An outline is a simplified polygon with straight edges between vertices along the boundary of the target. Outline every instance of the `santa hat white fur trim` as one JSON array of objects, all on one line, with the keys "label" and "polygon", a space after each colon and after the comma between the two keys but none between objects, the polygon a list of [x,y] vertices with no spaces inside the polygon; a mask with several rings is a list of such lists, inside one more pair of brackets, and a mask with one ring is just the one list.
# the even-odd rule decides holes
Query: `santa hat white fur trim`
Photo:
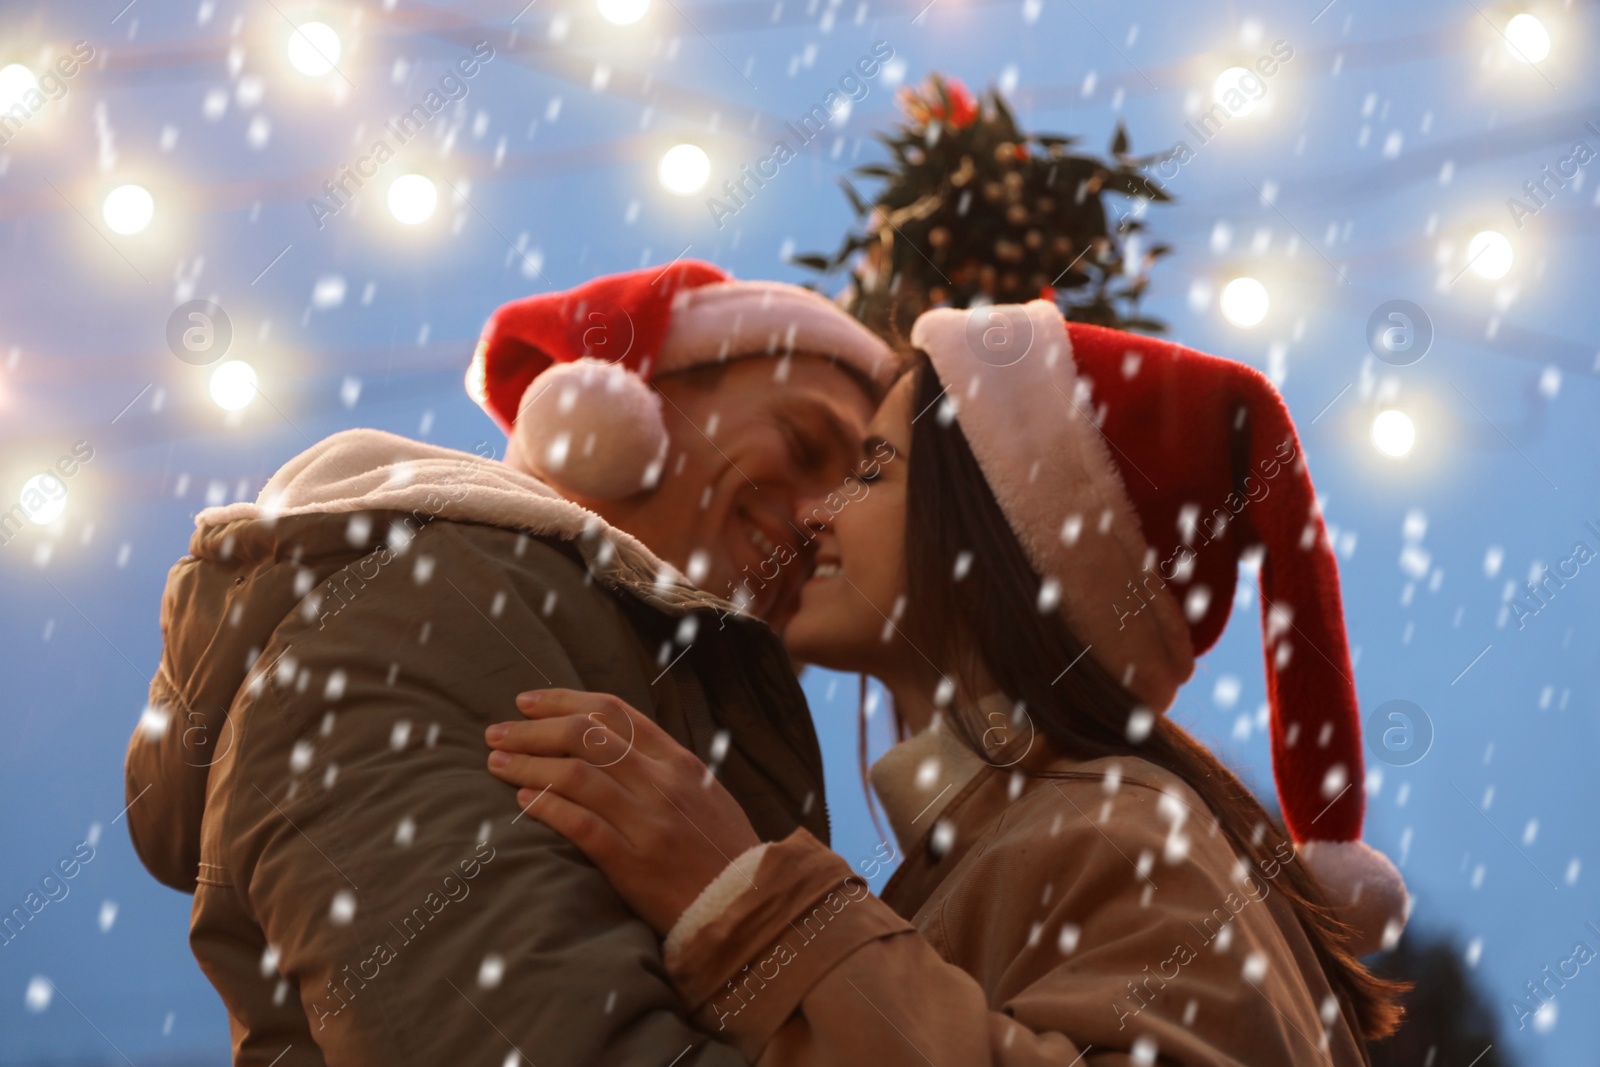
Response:
[{"label": "santa hat white fur trim", "polygon": [[[1149,549],[1120,473],[1095,422],[1087,384],[1078,376],[1063,318],[1054,304],[1040,300],[1021,305],[932,310],[920,316],[912,328],[911,344],[929,355],[960,425],[999,504],[1038,574],[1055,582],[1063,613],[1073,632],[1091,648],[1091,655],[1153,710],[1165,711],[1194,670],[1193,645],[1176,599],[1162,587],[1149,594],[1152,609],[1120,620],[1115,607],[1128,596],[1128,582],[1141,583]],[[1015,348],[1002,357],[985,345],[991,336]]]},{"label": "santa hat white fur trim", "polygon": [[759,281],[727,281],[679,292],[667,333],[657,358],[656,374],[749,355],[780,355],[802,352],[832,356],[885,387],[893,379],[895,359],[887,344],[836,304],[816,292],[788,284]]},{"label": "santa hat white fur trim", "polygon": [[1307,841],[1296,846],[1311,873],[1323,887],[1336,918],[1351,928],[1352,940],[1346,947],[1357,956],[1392,947],[1398,941],[1409,914],[1410,902],[1402,876],[1388,858],[1361,840],[1349,841]]},{"label": "santa hat white fur trim", "polygon": [[655,485],[668,447],[661,397],[637,375],[620,365],[583,358],[575,362],[553,364],[532,380],[520,403],[512,437],[516,465],[567,494],[597,500],[619,499]]},{"label": "santa hat white fur trim", "polygon": [[[585,359],[550,365],[531,382],[519,405],[506,461],[568,493],[593,500],[619,499],[656,485],[668,445],[660,397],[640,375],[618,364]],[[649,376],[751,355],[778,356],[799,352],[832,356],[884,387],[894,378],[895,357],[885,343],[841,308],[815,292],[784,283],[728,281],[683,291],[675,299],[670,326]]]}]

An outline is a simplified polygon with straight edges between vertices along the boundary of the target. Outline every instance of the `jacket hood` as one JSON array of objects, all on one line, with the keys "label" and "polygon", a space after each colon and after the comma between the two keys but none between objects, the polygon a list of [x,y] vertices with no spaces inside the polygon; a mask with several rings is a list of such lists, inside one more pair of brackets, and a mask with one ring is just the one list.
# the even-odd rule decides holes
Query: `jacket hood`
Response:
[{"label": "jacket hood", "polygon": [[273,475],[254,502],[207,508],[196,515],[196,527],[221,526],[244,519],[266,522],[310,514],[337,515],[379,511],[416,512],[421,517],[499,526],[591,546],[584,554],[603,571],[614,574],[619,563],[626,572],[652,574],[657,584],[690,586],[684,576],[631,535],[608,524],[601,516],[568,500],[540,480],[492,458],[420,442],[378,430],[356,429],[335,433],[289,461]]}]

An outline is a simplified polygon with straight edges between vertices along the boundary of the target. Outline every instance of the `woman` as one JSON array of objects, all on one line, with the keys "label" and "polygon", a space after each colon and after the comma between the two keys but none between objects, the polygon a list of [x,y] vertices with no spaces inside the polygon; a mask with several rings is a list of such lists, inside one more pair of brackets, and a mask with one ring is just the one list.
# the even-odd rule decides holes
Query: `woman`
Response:
[{"label": "woman", "polygon": [[[765,844],[708,770],[641,715],[607,696],[546,689],[518,698],[527,721],[490,728],[491,771],[519,787],[518,804],[585,850],[637,912],[663,935],[667,971],[700,1026],[761,1064],[1348,1064],[1366,1062],[1363,1041],[1394,1029],[1399,988],[1369,975],[1354,958],[1403,921],[1404,889],[1391,865],[1362,844],[1359,729],[1334,571],[1292,425],[1272,387],[1250,369],[1173,346],[1064,322],[1052,304],[924,314],[911,334],[918,356],[878,412],[866,449],[869,493],[840,510],[818,541],[817,567],[785,637],[799,659],[879,677],[889,689],[903,740],[874,766],[871,778],[907,858],[878,899],[844,861],[803,831]],[[1260,573],[1278,788],[1298,850],[1243,785],[1192,737],[1161,715],[1226,620],[1241,552],[1266,549]]]}]

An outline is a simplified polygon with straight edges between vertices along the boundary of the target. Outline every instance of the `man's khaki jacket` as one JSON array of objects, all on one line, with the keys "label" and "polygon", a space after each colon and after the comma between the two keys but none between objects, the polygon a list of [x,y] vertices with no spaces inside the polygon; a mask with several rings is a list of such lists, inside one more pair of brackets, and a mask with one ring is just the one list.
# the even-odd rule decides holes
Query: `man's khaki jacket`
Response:
[{"label": "man's khaki jacket", "polygon": [[163,884],[194,894],[190,946],[228,1009],[236,1064],[260,1066],[420,1064],[738,1064],[742,1058],[689,1026],[664,970],[657,938],[577,849],[517,808],[513,789],[486,772],[485,726],[517,718],[515,694],[547,685],[613,693],[658,720],[674,737],[712,764],[765,839],[780,839],[800,826],[827,840],[821,759],[805,702],[781,645],[769,629],[683,582],[636,541],[519,472],[484,458],[365,430],[330,437],[283,467],[256,502],[201,512],[188,556],[173,566],[162,602],[163,657],[126,760],[129,833],[143,862]]}]

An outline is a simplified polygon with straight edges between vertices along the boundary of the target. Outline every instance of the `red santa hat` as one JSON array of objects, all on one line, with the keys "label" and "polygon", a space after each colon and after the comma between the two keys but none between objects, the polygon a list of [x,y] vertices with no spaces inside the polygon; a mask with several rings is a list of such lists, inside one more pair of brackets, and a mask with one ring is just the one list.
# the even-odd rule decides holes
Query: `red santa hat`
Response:
[{"label": "red santa hat", "polygon": [[714,265],[684,259],[666,266],[600,277],[568,291],[525,298],[501,306],[488,320],[467,375],[467,391],[510,437],[506,461],[569,493],[593,499],[616,499],[654,486],[668,447],[660,395],[647,384],[657,377],[690,367],[756,355],[779,357],[801,352],[831,357],[882,386],[892,378],[894,360],[887,345],[836,305],[813,291],[782,283],[736,281]]},{"label": "red santa hat", "polygon": [[910,341],[929,356],[983,472],[1035,569],[1058,591],[1064,617],[1095,658],[1155,712],[1165,711],[1194,670],[1194,659],[1217,643],[1233,605],[1241,558],[1257,554],[1274,773],[1285,824],[1344,921],[1357,931],[1354,949],[1367,952],[1397,937],[1407,911],[1404,883],[1392,862],[1360,841],[1365,807],[1361,725],[1343,618],[1337,570],[1298,437],[1282,398],[1264,376],[1250,367],[1155,339],[1063,320],[1055,304],[1040,300],[1024,305],[932,310],[916,320]]}]

